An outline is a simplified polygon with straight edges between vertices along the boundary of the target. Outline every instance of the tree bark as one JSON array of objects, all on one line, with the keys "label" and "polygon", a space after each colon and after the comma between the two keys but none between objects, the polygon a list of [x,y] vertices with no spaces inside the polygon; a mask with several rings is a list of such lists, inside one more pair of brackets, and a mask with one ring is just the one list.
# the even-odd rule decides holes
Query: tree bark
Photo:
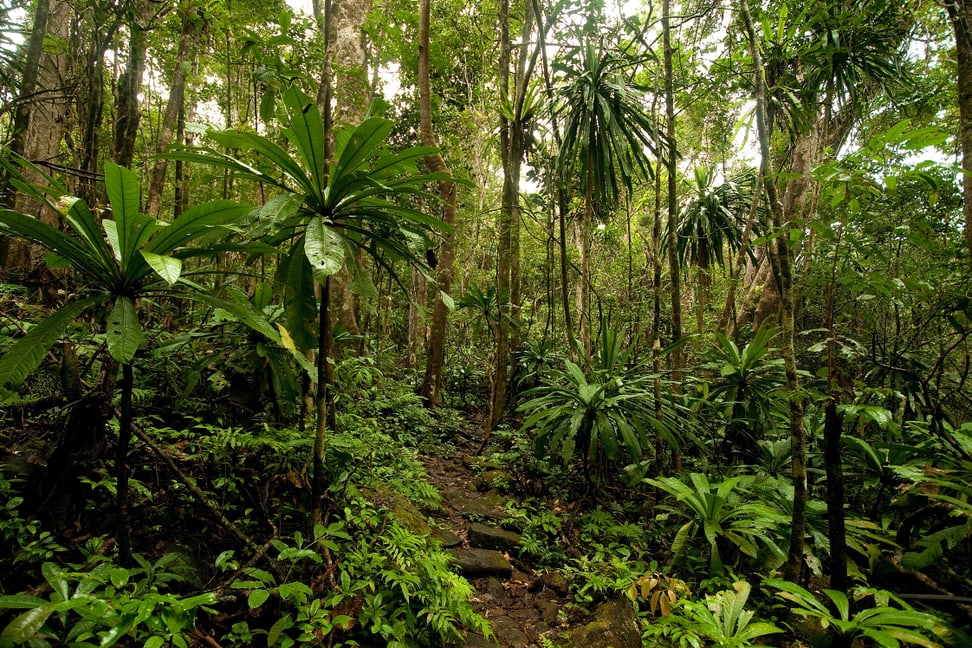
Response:
[{"label": "tree bark", "polygon": [[319,325],[318,332],[319,338],[317,370],[317,386],[315,398],[316,410],[316,420],[312,464],[311,505],[311,529],[323,522],[323,499],[328,486],[324,468],[327,448],[327,432],[331,413],[329,392],[331,380],[329,359],[331,352],[331,323],[329,303],[330,291],[328,278],[320,287],[320,301],[318,319]]},{"label": "tree bark", "polygon": [[[68,41],[72,8],[65,2],[58,0],[38,0],[34,10],[32,31],[26,45],[23,80],[17,96],[10,150],[31,162],[39,163],[54,162],[59,158],[65,130],[69,93],[66,80],[70,77],[70,58],[65,54],[46,52],[43,45],[47,35]],[[43,252],[29,243],[0,236],[0,271],[24,276],[29,274],[43,257]],[[9,187],[4,187],[4,203],[13,207],[16,211],[34,216],[47,223],[57,227],[60,217],[41,203],[21,193],[13,194]],[[45,184],[43,177],[31,168],[24,168],[23,175],[32,183]]]},{"label": "tree bark", "polygon": [[[436,278],[437,292],[433,309],[425,373],[419,393],[426,405],[430,407],[439,407],[442,403],[442,373],[444,364],[447,333],[448,308],[442,298],[441,293],[448,293],[451,289],[453,274],[454,248],[452,244],[452,230],[455,226],[457,203],[455,183],[450,180],[439,180],[438,188],[442,201],[442,221],[447,230],[440,243],[437,257]],[[431,92],[429,61],[430,26],[430,0],[420,0],[419,25],[418,81],[420,101],[420,138],[423,146],[436,146],[432,123]],[[440,153],[436,152],[426,157],[427,164],[432,172],[450,174],[449,169]]]},{"label": "tree bark", "polygon": [[105,55],[122,21],[122,13],[128,10],[123,8],[122,12],[106,11],[101,7],[92,7],[94,28],[86,47],[83,60],[84,71],[76,77],[78,86],[76,102],[80,125],[78,158],[76,165],[81,172],[79,186],[77,195],[83,198],[90,204],[97,204],[98,187],[97,183],[102,129],[104,118]]},{"label": "tree bark", "polygon": [[132,362],[128,362],[122,365],[122,378],[120,399],[119,436],[116,452],[115,464],[116,486],[116,498],[118,520],[117,539],[120,563],[127,566],[131,561],[132,546],[130,534],[129,503],[129,480],[127,458],[131,442],[133,418],[133,369]]},{"label": "tree bark", "polygon": [[945,4],[953,29],[956,46],[957,68],[957,97],[959,112],[960,138],[962,153],[962,167],[964,171],[962,181],[964,200],[963,208],[966,242],[969,253],[969,263],[972,268],[972,3],[967,0],[946,0]]},{"label": "tree bark", "polygon": [[[567,344],[571,350],[576,346],[570,306],[569,283],[569,262],[567,252],[567,235],[566,218],[569,207],[569,196],[560,175],[551,172],[551,176],[557,178],[552,193],[556,203],[560,280],[560,299],[563,310],[564,331]],[[541,61],[545,90],[552,103],[554,94],[547,54],[546,32],[550,25],[544,25],[542,9],[538,0],[529,0],[537,23],[538,53]],[[555,111],[551,116],[552,130],[555,144],[558,150],[562,147],[557,114]]]},{"label": "tree bark", "polygon": [[[182,25],[175,66],[169,90],[169,96],[162,119],[155,148],[157,154],[162,154],[175,138],[180,111],[184,103],[187,67],[198,38],[198,16],[186,2],[180,8],[182,12]],[[167,167],[167,159],[157,158],[152,171],[146,205],[146,213],[157,218],[160,214]]]},{"label": "tree bark", "polygon": [[134,157],[135,144],[140,122],[139,96],[145,65],[147,41],[145,35],[145,27],[141,21],[146,21],[151,15],[151,0],[139,0],[138,5],[138,15],[133,15],[129,25],[129,38],[128,59],[125,70],[118,79],[115,106],[115,117],[112,150],[112,158],[114,162],[126,168],[131,167]]},{"label": "tree bark", "polygon": [[[678,229],[677,181],[677,155],[674,104],[674,87],[670,17],[671,7],[670,0],[663,0],[662,5],[663,54],[666,114],[666,155],[665,163],[667,175],[667,211],[669,235],[667,249],[669,266],[672,315],[672,342],[678,341],[682,336],[681,288],[680,267],[677,250],[676,233]],[[683,362],[683,351],[677,348],[672,354],[673,381],[676,386],[680,385]]]},{"label": "tree bark", "polygon": [[[510,358],[510,301],[512,250],[512,226],[518,215],[518,190],[520,167],[520,150],[519,133],[510,119],[505,115],[500,116],[500,146],[504,176],[500,211],[497,216],[498,247],[496,269],[496,290],[499,307],[489,412],[485,427],[484,444],[491,431],[503,417],[506,401],[506,391]],[[509,96],[511,43],[509,31],[510,25],[509,0],[500,0],[498,18],[500,25],[500,48],[498,66],[498,84],[501,92]]]},{"label": "tree bark", "polygon": [[579,257],[580,274],[576,289],[576,312],[578,327],[578,338],[582,352],[584,364],[589,366],[592,354],[592,333],[590,295],[592,282],[591,269],[591,248],[593,237],[593,199],[594,165],[591,159],[594,156],[590,152],[585,166],[587,175],[583,208],[576,232]]},{"label": "tree bark", "polygon": [[332,68],[334,76],[334,121],[335,125],[357,124],[366,113],[371,100],[372,94],[367,68],[368,50],[364,27],[372,7],[372,0],[339,0],[333,5],[332,38],[331,46]]},{"label": "tree bark", "polygon": [[[333,86],[328,95],[333,100],[331,124],[335,127],[358,124],[365,118],[371,100],[372,92],[367,70],[368,49],[364,26],[372,6],[372,0],[332,0],[331,8],[332,16],[328,22],[327,55],[329,62],[327,67],[333,78]],[[359,300],[351,289],[352,275],[346,266],[331,278],[331,302],[335,312],[331,314],[336,323],[353,335],[360,334],[359,317]]]}]

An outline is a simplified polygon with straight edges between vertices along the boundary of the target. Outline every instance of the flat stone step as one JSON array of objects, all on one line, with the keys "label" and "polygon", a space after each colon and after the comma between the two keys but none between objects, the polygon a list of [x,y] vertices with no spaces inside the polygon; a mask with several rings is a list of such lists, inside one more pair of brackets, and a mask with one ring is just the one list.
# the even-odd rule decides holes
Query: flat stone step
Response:
[{"label": "flat stone step", "polygon": [[484,576],[495,576],[509,579],[512,573],[512,565],[503,553],[494,550],[478,548],[452,549],[451,551],[454,561],[458,566],[463,576],[470,578]]},{"label": "flat stone step", "polygon": [[451,548],[462,544],[463,539],[452,531],[448,529],[437,527],[432,527],[430,533],[431,537],[439,542],[445,548]]},{"label": "flat stone step", "polygon": [[517,549],[521,540],[521,535],[515,532],[474,522],[469,525],[469,544],[474,547],[506,551],[513,551]]},{"label": "flat stone step", "polygon": [[480,494],[475,492],[459,490],[450,490],[443,494],[449,505],[458,510],[465,519],[483,519],[498,522],[508,519],[510,515],[504,508],[509,499],[495,492]]}]

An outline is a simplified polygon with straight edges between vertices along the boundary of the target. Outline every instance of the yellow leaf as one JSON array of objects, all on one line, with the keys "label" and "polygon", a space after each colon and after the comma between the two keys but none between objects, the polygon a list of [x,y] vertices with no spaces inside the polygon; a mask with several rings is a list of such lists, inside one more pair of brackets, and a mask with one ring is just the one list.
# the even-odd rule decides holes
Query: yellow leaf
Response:
[{"label": "yellow leaf", "polygon": [[294,341],[289,333],[283,325],[279,321],[276,325],[280,334],[281,342],[285,348],[293,353],[297,353],[297,350]]}]

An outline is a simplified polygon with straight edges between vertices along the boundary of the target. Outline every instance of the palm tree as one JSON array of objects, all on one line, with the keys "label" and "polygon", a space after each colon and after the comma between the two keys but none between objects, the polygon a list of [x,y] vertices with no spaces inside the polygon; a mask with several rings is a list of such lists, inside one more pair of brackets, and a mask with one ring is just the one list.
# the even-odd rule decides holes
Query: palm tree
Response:
[{"label": "palm tree", "polygon": [[49,178],[50,186],[42,189],[30,186],[15,164],[1,159],[0,164],[14,179],[18,189],[62,215],[66,233],[31,216],[0,208],[0,234],[26,240],[47,249],[68,264],[80,279],[85,296],[63,305],[27,333],[0,360],[0,389],[18,385],[45,359],[47,352],[77,318],[92,312],[107,315],[105,337],[109,356],[122,367],[119,431],[116,464],[116,493],[119,515],[119,549],[122,562],[128,560],[130,551],[127,523],[127,475],[126,462],[132,431],[133,362],[144,337],[137,306],[140,297],[186,294],[181,288],[200,288],[183,275],[183,259],[207,253],[206,249],[189,245],[242,217],[249,208],[231,201],[215,201],[191,208],[168,224],[140,212],[140,190],[138,178],[132,171],[110,163],[105,167],[105,183],[111,215],[98,222],[84,200],[69,196],[66,189]]},{"label": "palm tree", "polygon": [[559,110],[565,113],[564,135],[557,159],[557,169],[566,184],[571,177],[578,176],[584,204],[579,230],[580,276],[577,304],[580,342],[583,348],[585,363],[591,359],[590,289],[591,285],[590,249],[595,208],[606,211],[616,204],[623,188],[630,191],[636,172],[646,176],[652,175],[648,153],[655,154],[655,134],[650,115],[642,104],[640,90],[624,77],[623,70],[632,63],[617,53],[605,49],[605,43],[587,40],[578,47],[573,64],[558,66],[568,81],[561,91],[562,106]]},{"label": "palm tree", "polygon": [[286,282],[284,299],[288,330],[298,345],[314,341],[313,331],[307,331],[308,303],[315,301],[314,281],[324,285],[317,308],[317,421],[313,461],[311,524],[320,523],[324,481],[324,465],[328,411],[328,359],[330,348],[329,279],[347,264],[360,280],[367,280],[356,264],[352,250],[359,249],[399,280],[392,264],[400,260],[429,274],[424,255],[437,231],[445,228],[439,219],[420,212],[407,199],[435,202],[438,197],[428,189],[430,183],[453,179],[446,173],[419,173],[418,162],[435,151],[434,147],[412,147],[396,155],[384,146],[394,123],[371,116],[355,128],[337,132],[333,165],[326,161],[323,118],[314,100],[293,86],[284,91],[283,104],[287,120],[284,134],[296,150],[292,154],[268,138],[252,132],[229,130],[209,133],[210,138],[227,150],[250,151],[259,161],[253,165],[211,148],[185,149],[171,156],[226,168],[243,177],[280,190],[271,224],[267,223],[268,241],[274,244],[291,243],[278,274]]},{"label": "palm tree", "polygon": [[708,293],[711,282],[710,268],[713,262],[721,266],[725,265],[724,251],[727,246],[731,249],[739,247],[742,243],[743,231],[740,224],[751,204],[755,175],[752,170],[745,171],[719,185],[715,185],[716,175],[714,167],[699,166],[694,169],[691,198],[682,211],[678,226],[677,248],[682,262],[694,264],[699,270],[697,285],[697,333],[703,333],[703,313],[708,301]]}]

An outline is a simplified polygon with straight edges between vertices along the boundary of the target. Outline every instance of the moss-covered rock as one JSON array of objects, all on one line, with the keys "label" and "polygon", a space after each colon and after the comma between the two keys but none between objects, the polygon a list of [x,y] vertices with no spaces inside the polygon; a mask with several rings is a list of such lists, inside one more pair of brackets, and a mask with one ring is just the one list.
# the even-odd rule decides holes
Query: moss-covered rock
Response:
[{"label": "moss-covered rock", "polygon": [[642,644],[640,627],[632,604],[626,598],[602,604],[594,611],[594,619],[587,625],[567,633],[557,644],[564,648],[582,646],[586,648],[641,648]]}]

